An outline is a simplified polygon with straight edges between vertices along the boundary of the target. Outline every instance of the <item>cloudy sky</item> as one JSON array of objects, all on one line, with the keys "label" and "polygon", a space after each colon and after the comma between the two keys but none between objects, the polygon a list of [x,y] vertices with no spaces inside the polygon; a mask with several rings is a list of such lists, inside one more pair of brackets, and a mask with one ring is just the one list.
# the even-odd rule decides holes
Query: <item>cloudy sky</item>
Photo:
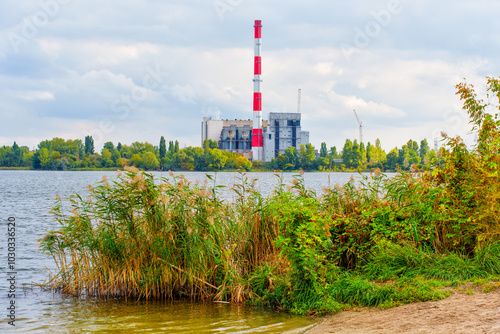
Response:
[{"label": "cloudy sky", "polygon": [[92,134],[99,150],[105,141],[122,142],[147,141],[157,145],[162,134],[167,140],[179,140],[181,146],[200,145],[200,124],[204,115],[226,119],[247,119],[252,117],[253,63],[253,26],[255,18],[263,20],[263,113],[297,111],[297,90],[302,89],[302,128],[310,131],[310,142],[317,147],[324,141],[330,146],[342,147],[346,138],[358,139],[358,125],[352,110],[356,110],[363,124],[364,143],[380,138],[384,149],[389,150],[408,141],[427,138],[431,144],[440,131],[467,137],[468,125],[454,86],[465,78],[482,92],[486,76],[500,76],[500,30],[500,2],[491,0],[466,1],[462,0],[377,0],[365,1],[287,0],[119,0],[49,0],[33,1],[3,0],[0,15],[0,145],[12,145],[13,141],[33,148],[42,140],[54,138],[81,139]]}]

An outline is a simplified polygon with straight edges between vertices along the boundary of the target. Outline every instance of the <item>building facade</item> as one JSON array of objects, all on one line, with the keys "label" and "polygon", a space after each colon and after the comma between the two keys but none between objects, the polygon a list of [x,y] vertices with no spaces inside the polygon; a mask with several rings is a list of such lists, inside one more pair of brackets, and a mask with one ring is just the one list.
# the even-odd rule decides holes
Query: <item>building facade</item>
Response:
[{"label": "building facade", "polygon": [[[288,113],[270,112],[268,121],[262,121],[263,131],[264,161],[269,162],[280,154],[283,154],[286,149],[293,146],[299,149],[300,145],[305,145],[309,143],[309,131],[302,131],[301,124],[301,113]],[[204,117],[202,123],[202,136],[201,145],[207,138],[217,142],[219,149],[233,152],[241,154],[246,157],[252,159],[252,138],[253,122],[250,120],[214,120],[210,117]]]},{"label": "building facade", "polygon": [[268,125],[264,130],[264,161],[268,162],[280,155],[283,155],[286,149],[293,146],[299,149],[301,145],[305,145],[309,143],[309,132],[301,129],[301,113],[286,113],[270,112],[269,117]]}]

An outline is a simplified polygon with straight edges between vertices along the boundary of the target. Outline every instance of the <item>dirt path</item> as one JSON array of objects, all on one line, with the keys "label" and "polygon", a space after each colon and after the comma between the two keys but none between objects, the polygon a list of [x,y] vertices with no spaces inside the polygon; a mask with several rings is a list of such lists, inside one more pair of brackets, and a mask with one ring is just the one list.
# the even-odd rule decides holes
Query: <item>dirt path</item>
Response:
[{"label": "dirt path", "polygon": [[359,311],[347,311],[327,318],[318,326],[307,332],[307,334],[332,333],[346,334],[361,333],[464,333],[500,333],[500,290],[488,293],[477,293],[473,295],[468,295],[464,293],[456,293],[444,300],[412,304],[386,310],[366,309]]}]

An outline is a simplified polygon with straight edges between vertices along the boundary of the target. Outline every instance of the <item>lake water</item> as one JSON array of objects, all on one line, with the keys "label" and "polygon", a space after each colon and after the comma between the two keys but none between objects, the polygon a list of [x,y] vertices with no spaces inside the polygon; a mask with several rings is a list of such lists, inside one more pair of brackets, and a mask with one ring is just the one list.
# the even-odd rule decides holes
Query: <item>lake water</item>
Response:
[{"label": "lake water", "polygon": [[[31,283],[42,283],[55,268],[53,261],[38,251],[37,240],[45,235],[47,230],[59,228],[49,212],[56,195],[66,198],[75,193],[84,195],[88,185],[101,181],[103,174],[111,181],[117,176],[116,172],[0,171],[0,332],[39,333],[71,333],[75,332],[128,333],[148,331],[154,333],[301,333],[315,324],[317,320],[284,314],[247,306],[214,303],[158,302],[105,301],[92,299],[72,298],[51,292],[42,291]],[[304,173],[305,186],[320,193],[322,188],[348,182],[352,175],[356,178],[360,174],[346,173]],[[255,188],[265,195],[271,194],[279,179],[272,173],[247,173],[248,180],[257,179]],[[221,190],[221,196],[230,201],[233,197],[229,187],[240,182],[238,173],[225,172],[212,174],[217,185],[230,186]],[[15,267],[8,268],[8,217],[15,217]],[[190,172],[183,173],[188,180],[204,182],[207,173]],[[8,314],[11,301],[15,302],[15,327],[8,325]],[[11,271],[16,279],[16,298],[9,297]],[[289,185],[296,173],[282,173],[285,183]],[[168,177],[167,173],[155,172],[155,178]],[[214,181],[209,181],[208,185],[213,185]]]}]

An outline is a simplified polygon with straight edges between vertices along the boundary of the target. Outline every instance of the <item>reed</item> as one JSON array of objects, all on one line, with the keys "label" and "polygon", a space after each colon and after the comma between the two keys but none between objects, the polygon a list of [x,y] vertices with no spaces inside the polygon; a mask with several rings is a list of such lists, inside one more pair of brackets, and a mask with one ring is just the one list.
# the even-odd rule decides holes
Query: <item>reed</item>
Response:
[{"label": "reed", "polygon": [[[457,138],[447,138],[447,147],[441,150],[442,161],[428,170],[401,171],[391,178],[377,172],[317,194],[307,189],[302,174],[296,175],[291,185],[284,184],[282,174],[277,173],[278,183],[272,195],[263,197],[244,173],[238,174],[239,181],[233,187],[233,201],[221,200],[213,176],[214,185],[191,183],[182,176],[171,175],[156,183],[152,175],[130,168],[110,182],[106,179],[89,189],[89,197],[83,198],[77,194],[69,198],[69,209],[63,212],[62,199],[57,198],[52,212],[61,226],[41,239],[41,248],[55,260],[57,271],[49,284],[65,293],[109,298],[210,300],[262,304],[301,314],[321,314],[338,311],[350,305],[391,306],[409,302],[443,298],[448,294],[435,280],[451,285],[464,281],[500,279],[500,181],[499,176],[500,120],[484,112],[471,87],[459,86],[466,109],[479,134],[478,146],[471,151]],[[500,92],[500,82],[490,79],[489,90]]]}]

